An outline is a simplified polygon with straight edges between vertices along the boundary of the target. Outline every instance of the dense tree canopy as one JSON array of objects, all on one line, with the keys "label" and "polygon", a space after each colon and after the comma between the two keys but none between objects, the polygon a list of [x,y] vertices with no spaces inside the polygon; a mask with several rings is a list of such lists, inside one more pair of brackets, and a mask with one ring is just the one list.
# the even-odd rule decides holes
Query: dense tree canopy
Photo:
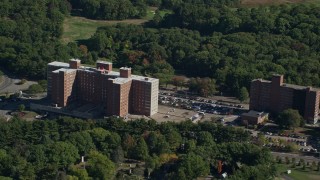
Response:
[{"label": "dense tree canopy", "polygon": [[[182,29],[162,29],[156,30],[130,25],[119,25],[115,27],[106,27],[98,29],[96,33],[88,42],[89,50],[98,52],[100,56],[110,59],[117,65],[121,65],[125,64],[143,72],[147,72],[151,67],[158,66],[157,62],[161,59],[161,62],[166,61],[174,68],[189,76],[197,77],[207,77],[214,78],[222,91],[229,91],[235,95],[239,94],[242,87],[249,89],[251,80],[255,78],[270,78],[273,73],[285,74],[287,83],[320,86],[319,71],[320,67],[317,47],[312,43],[307,44],[286,34],[274,34],[267,32],[261,32],[257,33],[249,32],[237,32],[228,34],[214,33],[210,36],[201,36],[198,31],[193,31]],[[120,54],[129,51],[131,55],[127,58]],[[156,76],[162,78],[164,84],[170,77]]]},{"label": "dense tree canopy", "polygon": [[[53,120],[26,122],[14,117],[10,122],[0,121],[0,174],[5,177],[10,177],[16,179],[50,179],[63,175],[72,178],[84,179],[89,178],[111,179],[117,176],[116,163],[120,163],[126,158],[146,161],[146,168],[149,168],[151,177],[157,179],[173,179],[184,176],[188,178],[194,178],[212,173],[217,170],[217,161],[223,161],[225,165],[223,169],[230,174],[238,174],[246,169],[238,170],[237,163],[240,162],[250,169],[260,165],[270,172],[274,172],[272,158],[267,150],[248,143],[250,139],[249,133],[241,129],[226,127],[209,122],[194,124],[190,120],[179,124],[170,122],[157,124],[153,121],[138,120],[125,122],[121,119],[113,118],[96,121],[88,121],[64,117]],[[84,154],[87,168],[82,168],[80,161]],[[272,173],[265,177],[272,177]]]},{"label": "dense tree canopy", "polygon": [[[0,2],[0,29],[0,64],[18,74],[29,77],[44,78],[46,64],[52,60],[66,61],[72,57],[80,58],[86,63],[94,63],[98,56],[112,60],[115,66],[129,66],[134,68],[134,73],[148,75],[160,78],[160,82],[165,85],[172,80],[174,69],[188,76],[215,79],[220,90],[229,92],[237,96],[243,86],[249,90],[250,81],[255,78],[269,78],[272,73],[285,74],[286,82],[304,85],[320,86],[320,65],[319,61],[320,33],[319,29],[320,23],[319,6],[305,4],[272,6],[254,8],[238,7],[239,0],[189,0],[185,1],[177,0],[156,0],[144,1],[130,0],[116,1],[89,0],[73,1],[59,0],[33,1],[27,2],[20,0],[16,1],[6,0]],[[64,45],[59,42],[62,32],[62,23],[65,16],[69,15],[70,9],[81,9],[85,16],[104,19],[119,19],[142,16],[146,5],[154,5],[174,11],[164,17],[156,13],[154,21],[144,26],[126,25],[99,28],[91,38],[78,44],[74,43]]]},{"label": "dense tree canopy", "polygon": [[147,5],[144,0],[79,0],[72,0],[70,1],[74,9],[79,8],[77,9],[81,9],[80,14],[84,16],[89,18],[96,19],[121,20],[129,18],[140,18],[145,16],[146,15],[146,11]]},{"label": "dense tree canopy", "polygon": [[[32,1],[18,0],[5,0],[0,2],[0,65],[15,73],[26,77],[41,78],[45,78],[45,68],[47,63],[56,60],[61,60],[65,61],[72,56],[72,51],[77,51],[77,47],[63,45],[58,41],[64,31],[62,25],[65,15],[69,14],[70,8],[68,1],[64,0],[36,0]],[[81,55],[78,52],[76,56]]]}]

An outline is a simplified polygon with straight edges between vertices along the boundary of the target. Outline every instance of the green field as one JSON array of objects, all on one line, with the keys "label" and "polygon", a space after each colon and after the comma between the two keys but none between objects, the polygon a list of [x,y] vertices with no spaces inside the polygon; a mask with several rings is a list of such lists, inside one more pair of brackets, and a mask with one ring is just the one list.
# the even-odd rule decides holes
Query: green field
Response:
[{"label": "green field", "polygon": [[116,24],[119,23],[140,24],[141,24],[147,21],[148,20],[142,19],[131,19],[120,21],[113,21],[97,20],[93,20],[82,17],[73,16],[65,18],[64,22],[63,27],[64,32],[62,36],[62,42],[66,43],[83,39],[87,39],[91,37],[95,32],[98,27]]},{"label": "green field", "polygon": [[[154,15],[155,12],[157,8],[153,7],[149,7],[147,11],[147,16],[142,19],[128,19],[120,21],[114,20],[95,20],[89,19],[82,17],[74,16],[66,17],[64,21],[63,28],[62,42],[65,43],[86,39],[90,38],[95,32],[98,27],[116,24],[119,23],[137,24],[141,24],[153,19]],[[172,12],[168,10],[161,10],[160,12],[161,16],[165,16],[164,15]]]},{"label": "green field", "polygon": [[[294,168],[291,167],[291,165],[281,164],[279,164],[278,167],[279,172],[283,175],[287,176],[295,180],[319,180],[320,178],[320,171],[316,171],[309,169],[312,167],[306,167],[306,168],[304,171],[301,166],[297,166]],[[291,174],[286,174],[285,172],[289,169],[291,170]]]},{"label": "green field", "polygon": [[[158,9],[155,7],[150,7],[147,9],[147,13],[146,17],[142,18],[148,20],[152,20],[155,14],[155,11]],[[171,14],[174,13],[170,10],[163,9],[165,10],[159,10],[160,15],[163,17],[167,14]]]}]

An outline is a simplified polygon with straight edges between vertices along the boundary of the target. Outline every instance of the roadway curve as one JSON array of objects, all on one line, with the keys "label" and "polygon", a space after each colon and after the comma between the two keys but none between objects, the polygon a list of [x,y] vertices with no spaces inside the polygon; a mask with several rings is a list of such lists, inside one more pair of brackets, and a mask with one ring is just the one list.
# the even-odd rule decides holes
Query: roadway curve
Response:
[{"label": "roadway curve", "polygon": [[5,93],[1,91],[3,91],[3,90],[7,88],[7,87],[12,85],[13,83],[14,85],[14,80],[10,78],[6,75],[4,75],[0,78],[2,78],[2,81],[0,83],[0,93]]}]

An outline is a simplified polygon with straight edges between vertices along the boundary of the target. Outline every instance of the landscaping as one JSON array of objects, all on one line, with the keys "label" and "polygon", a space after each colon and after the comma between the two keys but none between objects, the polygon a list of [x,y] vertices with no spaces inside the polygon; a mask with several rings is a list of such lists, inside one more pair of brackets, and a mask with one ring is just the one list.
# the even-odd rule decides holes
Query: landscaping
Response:
[{"label": "landscaping", "polygon": [[[308,164],[310,165],[305,165],[305,168],[303,168],[303,164],[302,162],[300,166],[298,166],[292,167],[292,164],[278,164],[278,169],[279,173],[283,176],[287,176],[295,180],[307,179],[310,180],[316,180],[320,179],[320,171],[318,171],[319,167],[319,165],[315,165],[315,166],[312,170],[312,163]],[[291,174],[287,174],[287,170],[291,170]]]}]

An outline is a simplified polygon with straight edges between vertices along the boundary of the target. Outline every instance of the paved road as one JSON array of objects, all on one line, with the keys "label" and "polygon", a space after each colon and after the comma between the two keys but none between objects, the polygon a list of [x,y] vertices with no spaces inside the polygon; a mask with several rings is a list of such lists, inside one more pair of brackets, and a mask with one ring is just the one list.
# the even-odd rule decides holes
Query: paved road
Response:
[{"label": "paved road", "polygon": [[315,161],[316,163],[320,161],[320,159],[312,156],[305,156],[298,154],[287,153],[279,152],[271,152],[271,154],[275,157],[279,156],[280,157],[284,160],[286,156],[287,157],[290,159],[290,162],[292,158],[295,158],[296,162],[299,162],[300,159],[304,159],[306,163],[307,162],[311,162]]},{"label": "paved road", "polygon": [[286,175],[282,175],[282,177],[286,180],[294,180],[294,179]]},{"label": "paved road", "polygon": [[14,80],[10,78],[6,75],[3,75],[2,77],[2,81],[0,83],[0,92],[1,92],[6,89],[6,88],[14,83]]}]

